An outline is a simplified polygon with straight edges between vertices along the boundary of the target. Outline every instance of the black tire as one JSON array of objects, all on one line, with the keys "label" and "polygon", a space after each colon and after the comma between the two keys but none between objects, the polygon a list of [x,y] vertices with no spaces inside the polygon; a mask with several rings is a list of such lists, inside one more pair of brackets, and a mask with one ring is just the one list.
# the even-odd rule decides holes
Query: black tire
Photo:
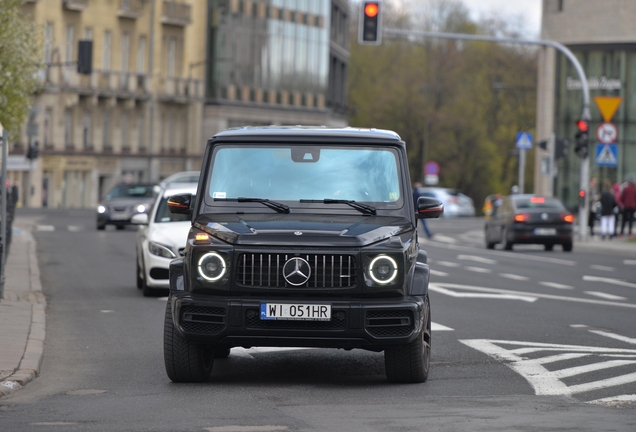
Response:
[{"label": "black tire", "polygon": [[97,222],[96,225],[96,229],[99,230],[105,230],[106,226],[106,224],[104,224]]},{"label": "black tire", "polygon": [[508,236],[507,229],[504,228],[502,232],[502,241],[504,249],[505,250],[509,251],[513,250],[513,243],[508,240]]},{"label": "black tire", "polygon": [[213,350],[215,359],[224,359],[229,357],[231,350],[231,348],[225,347],[214,347]]},{"label": "black tire", "polygon": [[486,243],[486,248],[489,249],[494,249],[495,247],[495,243],[487,242]]},{"label": "black tire", "polygon": [[566,252],[571,252],[573,249],[573,244],[572,242],[569,242],[562,244],[563,251]]},{"label": "black tire", "polygon": [[553,251],[554,245],[555,244],[545,244],[544,246],[544,250],[547,251]]},{"label": "black tire", "polygon": [[155,290],[149,287],[147,283],[145,276],[142,280],[142,292],[144,297],[150,297],[154,296],[157,292],[159,290]]},{"label": "black tire", "polygon": [[142,289],[143,287],[143,279],[141,275],[141,272],[142,270],[139,264],[139,260],[137,258],[136,265],[136,285],[138,289]]},{"label": "black tire", "polygon": [[196,382],[206,382],[211,375],[214,359],[213,348],[209,345],[199,345],[182,338],[174,327],[170,301],[168,301],[166,308],[164,326],[164,361],[167,374],[170,380],[177,383]]},{"label": "black tire", "polygon": [[430,305],[428,295],[425,300],[425,315],[424,320],[425,326],[415,340],[408,344],[400,346],[387,348],[384,352],[385,362],[385,370],[388,381],[392,383],[421,383],[426,381],[428,377],[430,366],[431,340],[431,324]]},{"label": "black tire", "polygon": [[118,225],[116,226],[117,230],[124,230],[126,228],[125,225]]}]

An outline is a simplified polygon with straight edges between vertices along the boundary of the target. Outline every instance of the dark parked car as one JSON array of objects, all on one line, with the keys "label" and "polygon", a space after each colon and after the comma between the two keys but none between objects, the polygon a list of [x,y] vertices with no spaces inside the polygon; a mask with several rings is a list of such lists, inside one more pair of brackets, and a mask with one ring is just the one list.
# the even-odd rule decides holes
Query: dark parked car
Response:
[{"label": "dark parked car", "polygon": [[157,186],[152,184],[120,184],[112,189],[98,205],[96,212],[96,228],[103,231],[107,225],[113,225],[122,230],[127,225],[131,224],[131,218],[136,214],[143,213],[147,213],[151,208],[158,190]]},{"label": "dark parked car", "polygon": [[429,270],[425,253],[420,251],[416,227],[418,218],[440,217],[444,206],[437,199],[421,197],[414,209],[405,144],[395,132],[352,128],[265,127],[233,129],[215,135],[206,146],[197,195],[173,195],[168,202],[172,212],[190,214],[193,221],[183,257],[170,263],[170,291],[164,323],[164,356],[167,375],[174,382],[197,382],[209,379],[214,359],[228,356],[232,347],[274,346],[285,347],[320,347],[384,351],[386,375],[390,382],[422,382],[427,379],[430,365],[431,321],[428,293]]},{"label": "dark parked car", "polygon": [[497,243],[502,243],[505,250],[512,250],[514,244],[543,244],[546,251],[551,251],[555,244],[561,244],[564,251],[569,252],[573,249],[573,225],[574,217],[558,199],[531,195],[512,195],[503,198],[500,206],[494,208],[485,226],[485,240],[487,249],[493,249]]}]

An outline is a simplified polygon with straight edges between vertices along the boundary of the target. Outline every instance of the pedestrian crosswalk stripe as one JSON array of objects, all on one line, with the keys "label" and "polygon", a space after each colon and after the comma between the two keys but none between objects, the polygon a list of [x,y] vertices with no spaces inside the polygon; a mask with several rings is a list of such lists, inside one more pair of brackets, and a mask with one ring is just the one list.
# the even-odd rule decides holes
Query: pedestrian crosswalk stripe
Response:
[{"label": "pedestrian crosswalk stripe", "polygon": [[55,231],[55,227],[52,225],[37,225],[36,227],[36,231],[43,231],[50,232]]},{"label": "pedestrian crosswalk stripe", "polygon": [[[524,377],[533,388],[537,395],[555,395],[570,396],[576,394],[623,385],[636,382],[636,366],[635,371],[600,380],[585,382],[581,383],[584,374],[595,371],[608,370],[619,367],[636,365],[636,350],[632,349],[616,349],[590,346],[568,345],[515,341],[475,339],[471,340],[459,340],[464,344],[501,361]],[[547,369],[544,365],[583,358],[601,361],[587,362],[583,365],[552,370]],[[575,385],[567,385],[562,379],[576,376],[580,378]],[[527,358],[528,354],[533,354],[534,358]],[[541,358],[536,356],[544,354]]]}]

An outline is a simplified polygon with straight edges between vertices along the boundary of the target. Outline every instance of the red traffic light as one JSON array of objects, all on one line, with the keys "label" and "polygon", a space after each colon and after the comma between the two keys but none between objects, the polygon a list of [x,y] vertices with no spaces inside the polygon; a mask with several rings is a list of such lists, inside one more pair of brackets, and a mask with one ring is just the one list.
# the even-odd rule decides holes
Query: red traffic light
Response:
[{"label": "red traffic light", "polygon": [[365,15],[372,18],[376,16],[378,16],[377,15],[379,11],[379,7],[377,3],[367,3],[364,9],[364,11]]},{"label": "red traffic light", "polygon": [[585,198],[586,193],[585,190],[580,190],[579,193],[579,197],[581,198]]},{"label": "red traffic light", "polygon": [[589,126],[587,121],[581,119],[576,122],[575,123],[577,127],[580,132],[586,132],[589,130]]}]

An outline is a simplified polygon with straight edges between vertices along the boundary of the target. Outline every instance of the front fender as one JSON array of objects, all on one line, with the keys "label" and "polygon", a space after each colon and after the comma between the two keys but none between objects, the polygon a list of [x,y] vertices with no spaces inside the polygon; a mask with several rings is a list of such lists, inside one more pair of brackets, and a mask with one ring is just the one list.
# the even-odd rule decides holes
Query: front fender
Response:
[{"label": "front fender", "polygon": [[410,294],[418,296],[424,296],[428,294],[428,290],[430,273],[430,269],[428,265],[420,262],[416,262],[411,282],[410,290]]},{"label": "front fender", "polygon": [[169,269],[169,275],[170,291],[184,291],[186,282],[184,276],[184,264],[183,259],[175,259],[170,262]]}]

